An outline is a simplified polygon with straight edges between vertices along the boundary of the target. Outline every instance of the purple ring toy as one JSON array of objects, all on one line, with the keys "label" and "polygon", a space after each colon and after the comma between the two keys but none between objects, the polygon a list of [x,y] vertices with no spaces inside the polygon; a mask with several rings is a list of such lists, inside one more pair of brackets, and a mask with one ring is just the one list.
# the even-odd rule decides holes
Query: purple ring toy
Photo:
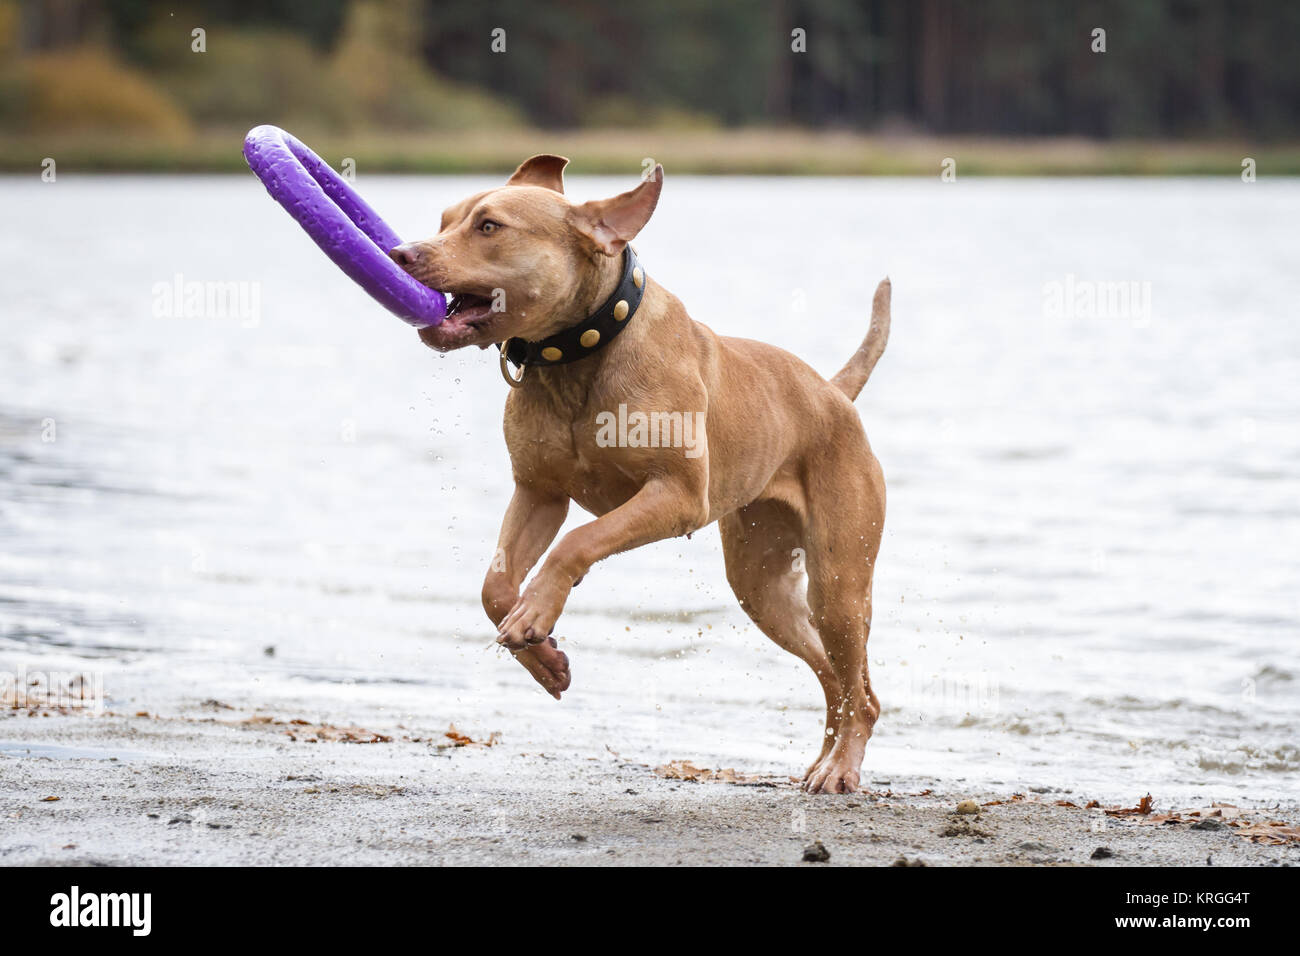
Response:
[{"label": "purple ring toy", "polygon": [[272,125],[261,125],[248,132],[242,149],[245,159],[270,193],[311,237],[330,259],[383,306],[417,329],[439,324],[446,315],[446,297],[414,279],[389,258],[387,253],[403,241],[358,195],[351,186],[317,155],[289,133]]}]

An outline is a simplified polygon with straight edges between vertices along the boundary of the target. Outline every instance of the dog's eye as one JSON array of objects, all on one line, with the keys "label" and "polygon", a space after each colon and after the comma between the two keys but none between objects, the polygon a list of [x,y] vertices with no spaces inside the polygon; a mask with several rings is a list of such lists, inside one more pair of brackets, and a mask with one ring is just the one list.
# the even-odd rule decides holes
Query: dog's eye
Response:
[{"label": "dog's eye", "polygon": [[490,220],[486,220],[480,224],[479,229],[483,234],[490,234],[500,229],[501,225],[494,221]]}]

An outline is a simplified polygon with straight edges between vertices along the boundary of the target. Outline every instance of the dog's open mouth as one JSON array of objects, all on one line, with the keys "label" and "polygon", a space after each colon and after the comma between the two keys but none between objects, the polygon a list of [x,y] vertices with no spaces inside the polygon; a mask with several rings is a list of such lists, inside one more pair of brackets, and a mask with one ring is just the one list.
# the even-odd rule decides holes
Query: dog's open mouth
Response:
[{"label": "dog's open mouth", "polygon": [[493,316],[493,300],[487,297],[467,292],[458,293],[447,293],[447,312],[446,321],[473,327],[480,326]]}]

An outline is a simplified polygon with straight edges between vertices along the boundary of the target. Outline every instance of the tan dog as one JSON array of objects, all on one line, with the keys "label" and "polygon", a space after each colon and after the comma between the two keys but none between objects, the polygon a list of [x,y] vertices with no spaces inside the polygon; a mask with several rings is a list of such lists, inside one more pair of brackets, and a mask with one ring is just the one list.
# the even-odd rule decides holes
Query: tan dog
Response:
[{"label": "tan dog", "polygon": [[[756,341],[723,337],[691,319],[679,299],[642,274],[643,298],[623,330],[608,345],[570,364],[528,367],[505,403],[504,428],[516,485],[500,531],[498,556],[483,585],[482,600],[503,644],[557,700],[570,683],[569,661],[550,636],[573,587],[604,557],[719,522],[728,579],[744,610],[766,635],[812,667],[826,696],[826,737],[803,782],[811,792],[855,792],[865,747],[880,710],[868,676],[866,645],[871,616],[871,583],[885,512],[885,480],[852,404],[886,345],[891,287],[886,279],[875,291],[870,331],[856,353],[830,383],[792,354]],[[664,175],[660,166],[636,188],[610,199],[575,205],[563,196],[563,157],[539,154],[523,163],[505,186],[470,197],[445,211],[437,237],[400,246],[390,253],[414,278],[454,296],[451,314],[441,325],[419,332],[424,343],[441,351],[518,339],[533,343],[583,322],[624,282],[623,249],[647,223],[660,197]],[[644,412],[681,413],[705,424],[693,451],[682,447],[613,447],[597,438],[619,405]],[[572,500],[597,518],[564,535],[520,594],[525,577],[552,544]]]}]

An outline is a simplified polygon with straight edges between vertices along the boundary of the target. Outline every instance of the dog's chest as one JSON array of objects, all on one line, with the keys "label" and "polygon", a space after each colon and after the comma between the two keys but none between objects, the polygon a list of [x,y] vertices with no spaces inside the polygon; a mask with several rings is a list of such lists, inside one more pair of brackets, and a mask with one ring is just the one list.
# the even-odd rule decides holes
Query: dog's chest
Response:
[{"label": "dog's chest", "polygon": [[506,439],[515,475],[543,486],[556,487],[590,513],[599,515],[618,507],[636,493],[644,479],[637,476],[635,462],[623,461],[618,449],[601,446],[597,441],[598,428],[593,415],[581,417],[573,422],[560,421],[551,416],[530,416],[524,421],[506,421]]}]

